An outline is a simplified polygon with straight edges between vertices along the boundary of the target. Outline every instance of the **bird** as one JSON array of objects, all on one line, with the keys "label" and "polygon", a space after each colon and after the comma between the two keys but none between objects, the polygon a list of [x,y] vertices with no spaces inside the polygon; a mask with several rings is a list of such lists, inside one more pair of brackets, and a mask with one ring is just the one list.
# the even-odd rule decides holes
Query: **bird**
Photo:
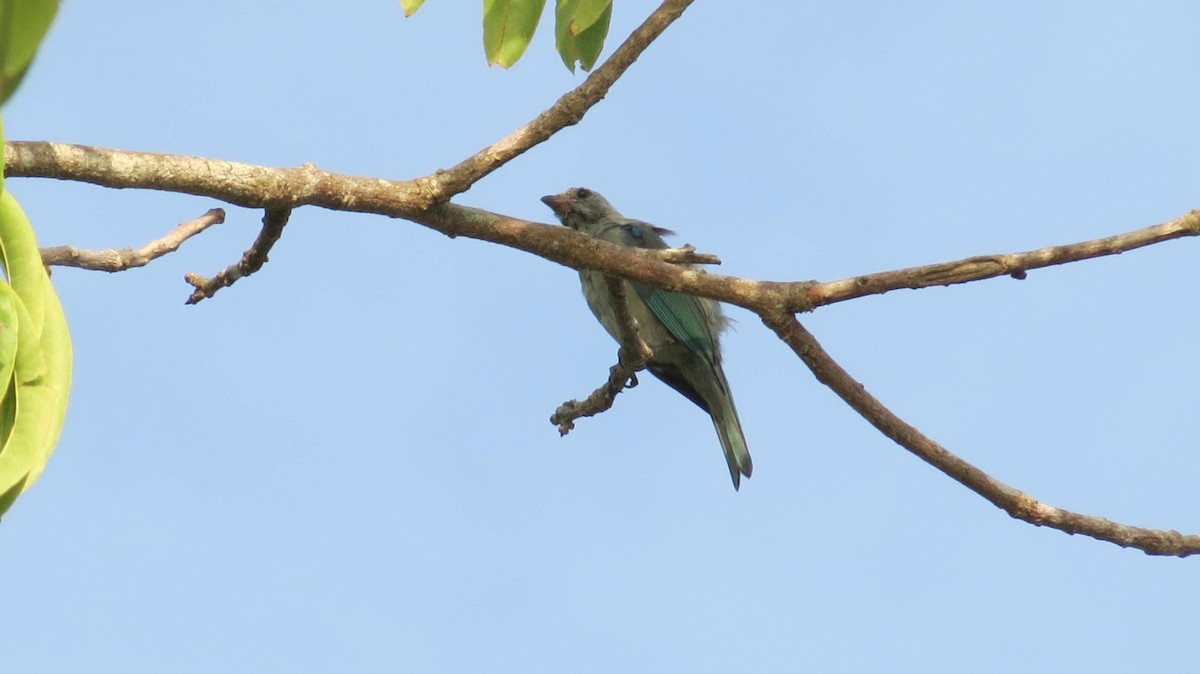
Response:
[{"label": "bird", "polygon": [[[717,301],[664,290],[635,281],[627,281],[625,297],[630,313],[637,321],[641,338],[654,353],[646,366],[651,373],[708,413],[719,437],[735,490],[740,489],[741,476],[751,477],[753,466],[728,382],[722,367],[719,334],[729,325]],[[556,195],[541,197],[564,226],[608,243],[635,248],[664,249],[669,247],[662,237],[675,232],[645,222],[624,217],[599,192],[583,187],[574,187]],[[613,298],[605,283],[603,272],[579,269],[582,290],[589,308],[609,334],[620,343],[621,329],[612,306]]]}]

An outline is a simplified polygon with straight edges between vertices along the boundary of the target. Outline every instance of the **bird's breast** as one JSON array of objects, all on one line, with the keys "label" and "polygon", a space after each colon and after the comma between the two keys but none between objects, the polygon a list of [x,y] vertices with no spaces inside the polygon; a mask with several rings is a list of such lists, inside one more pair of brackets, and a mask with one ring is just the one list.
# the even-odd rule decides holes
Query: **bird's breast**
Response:
[{"label": "bird's breast", "polygon": [[[583,292],[589,308],[613,339],[620,343],[620,325],[614,308],[612,295],[609,291],[603,273],[592,271],[581,271],[580,275]],[[623,282],[625,289],[625,300],[631,314],[638,323],[640,337],[653,349],[676,343],[675,339],[667,329],[655,316],[627,282]]]}]

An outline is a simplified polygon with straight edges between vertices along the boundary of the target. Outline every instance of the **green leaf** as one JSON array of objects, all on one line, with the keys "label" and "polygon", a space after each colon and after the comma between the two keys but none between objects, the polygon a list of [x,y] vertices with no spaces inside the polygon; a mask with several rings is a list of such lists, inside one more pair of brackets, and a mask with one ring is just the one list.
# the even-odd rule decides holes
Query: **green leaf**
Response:
[{"label": "green leaf", "polygon": [[[0,504],[16,497],[10,490],[17,488],[22,491],[31,484],[31,475],[36,469],[39,473],[44,462],[46,441],[52,436],[56,402],[54,393],[46,384],[45,362],[38,342],[28,331],[18,328],[18,345],[14,366],[15,389],[8,397],[15,399],[16,413],[8,438],[0,452],[0,495]],[[18,297],[15,305],[20,326],[25,327],[30,319]],[[5,284],[1,284],[11,295],[12,289]]]},{"label": "green leaf", "polygon": [[0,403],[0,453],[3,449],[3,445],[7,443],[10,437],[15,420],[17,408],[16,386],[15,377],[11,376],[6,388],[3,399]]},{"label": "green leaf", "polygon": [[[0,515],[4,512],[21,492],[33,484],[41,474],[59,438],[67,409],[73,362],[71,343],[64,312],[40,258],[33,228],[13,196],[8,191],[0,192],[0,247],[10,283],[0,282],[0,325],[14,321],[15,335],[10,336],[0,329],[0,378],[8,371],[8,380],[0,383],[7,392],[0,404],[0,438],[4,439],[0,452]],[[10,371],[4,357],[7,339],[16,343]],[[5,316],[10,307],[16,319]],[[30,310],[37,306],[37,316]]]},{"label": "green leaf", "polygon": [[612,0],[558,0],[556,10],[556,32],[558,25],[562,25],[562,29],[573,36],[578,36],[593,25],[607,12],[611,10]]},{"label": "green leaf", "polygon": [[410,17],[418,11],[424,2],[424,0],[400,0],[402,6],[404,11],[405,17]]},{"label": "green leaf", "polygon": [[0,105],[8,100],[29,68],[38,47],[49,27],[57,10],[58,0],[0,0]]},{"label": "green leaf", "polygon": [[0,452],[10,436],[16,412],[16,401],[14,373],[18,344],[18,333],[19,327],[17,305],[19,301],[9,285],[0,283],[0,382],[4,382],[0,402]]},{"label": "green leaf", "polygon": [[586,71],[590,71],[601,53],[610,26],[612,6],[611,0],[604,2],[597,0],[559,0],[556,10],[556,47],[565,65],[574,73],[576,62]]},{"label": "green leaf", "polygon": [[45,310],[45,286],[43,278],[46,274],[32,226],[14,197],[6,191],[0,194],[0,261],[14,290],[21,299],[32,319],[28,327],[40,341]]},{"label": "green leaf", "polygon": [[578,60],[577,36],[571,33],[571,23],[580,0],[557,0],[556,6],[555,23],[556,49],[559,53],[565,65],[574,73],[575,65]]},{"label": "green leaf", "polygon": [[24,66],[14,72],[0,72],[0,104],[6,102],[13,94],[23,79],[29,68],[30,63],[26,63]]},{"label": "green leaf", "polygon": [[[0,382],[9,382],[13,377],[18,341],[18,311],[16,305],[19,300],[9,285],[0,283]],[[3,441],[3,433],[0,431],[0,447]]]},{"label": "green leaf", "polygon": [[18,412],[10,437],[0,455],[0,492],[7,492],[18,485],[21,491],[30,487],[43,470],[48,457],[47,446],[52,447],[60,429],[53,425],[54,413],[57,401],[52,391],[40,383],[17,387]]},{"label": "green leaf", "polygon": [[73,350],[65,314],[48,275],[44,276],[46,311],[40,346],[47,370],[43,383],[54,398],[54,406],[45,422],[49,425],[48,433],[41,446],[40,460],[34,464],[24,488],[31,486],[40,476],[58,442],[66,417],[73,374]]},{"label": "green leaf", "polygon": [[545,0],[484,0],[484,39],[485,55],[489,65],[499,65],[505,68],[511,67],[525,52],[537,27],[545,6]]},{"label": "green leaf", "polygon": [[580,66],[584,71],[590,71],[598,59],[603,49],[610,25],[611,19],[611,2],[604,10],[598,19],[578,36],[577,44]]},{"label": "green leaf", "polygon": [[6,512],[16,499],[19,494],[23,491],[24,485],[24,480],[22,480],[0,495],[0,517]]}]

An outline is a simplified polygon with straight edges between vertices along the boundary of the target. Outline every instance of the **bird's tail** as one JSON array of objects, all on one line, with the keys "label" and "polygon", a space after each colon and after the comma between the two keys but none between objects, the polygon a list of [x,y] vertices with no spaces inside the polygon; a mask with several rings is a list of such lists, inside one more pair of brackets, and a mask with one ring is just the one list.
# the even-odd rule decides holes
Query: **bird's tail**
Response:
[{"label": "bird's tail", "polygon": [[753,467],[740,422],[733,400],[727,389],[710,400],[710,413],[715,428],[719,436],[735,490],[739,489],[741,476],[751,477]]}]

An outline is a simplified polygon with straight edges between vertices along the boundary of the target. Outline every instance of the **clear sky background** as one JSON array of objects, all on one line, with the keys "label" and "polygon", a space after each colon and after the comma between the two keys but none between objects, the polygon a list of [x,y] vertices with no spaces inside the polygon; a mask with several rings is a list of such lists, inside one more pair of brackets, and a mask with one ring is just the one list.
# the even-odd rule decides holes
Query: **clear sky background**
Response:
[{"label": "clear sky background", "polygon": [[[546,420],[561,401],[589,393],[604,377],[617,349],[585,308],[574,271],[517,251],[446,237],[402,220],[299,209],[263,271],[190,308],[184,272],[211,274],[235,261],[256,235],[262,213],[229,207],[229,220],[147,268],[114,275],[60,268],[53,273],[73,330],[78,370],[65,432],[44,477],[0,523],[3,670],[12,672],[775,671],[1178,671],[1196,662],[1200,560],[1159,558],[1016,521],[879,435],[821,384],[750,313],[734,308],[725,361],[757,470],[736,494],[707,416],[652,377],[564,439]],[[700,0],[640,60],[585,119],[484,180],[457,201],[513,216],[552,222],[539,197],[578,184],[604,192],[622,212],[681,232],[676,240],[722,256],[721,272],[775,280],[825,279],[1096,238],[1174,218],[1200,205],[1200,59],[1196,2],[1091,3],[820,2],[741,4]],[[9,138],[59,141],[406,179],[449,166],[524,123],[581,80],[558,61],[548,23],[514,70],[485,67],[478,1],[433,1],[407,21],[396,2],[142,2],[66,2],[28,78],[3,115]],[[837,360],[904,418],[991,474],[1053,504],[1142,526],[1200,531],[1196,241],[1185,239],[1130,254],[956,287],[894,293],[824,308],[803,320]],[[15,178],[9,185],[28,210],[44,246],[136,247],[221,203],[206,199]],[[619,1],[606,56],[653,7]]]}]

